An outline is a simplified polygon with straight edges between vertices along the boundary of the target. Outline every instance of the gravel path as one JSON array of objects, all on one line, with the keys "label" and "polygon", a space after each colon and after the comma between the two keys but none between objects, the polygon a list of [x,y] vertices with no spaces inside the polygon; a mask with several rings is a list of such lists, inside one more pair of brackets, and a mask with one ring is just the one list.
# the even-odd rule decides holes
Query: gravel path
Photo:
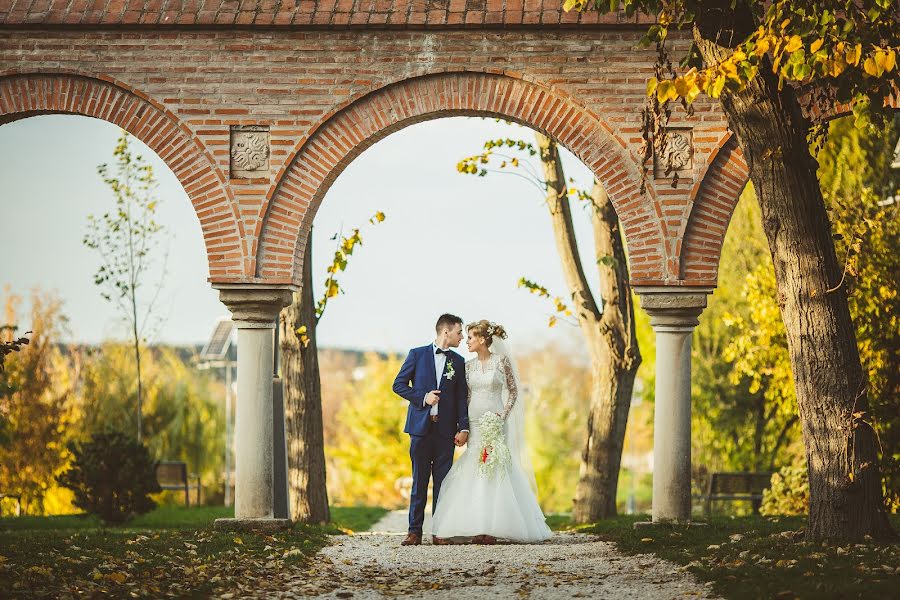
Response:
[{"label": "gravel path", "polygon": [[[305,597],[370,599],[411,595],[437,600],[462,597],[559,599],[580,597],[612,599],[665,600],[680,598],[714,598],[705,587],[675,565],[649,555],[629,556],[617,552],[612,545],[589,535],[558,533],[545,543],[530,545],[501,544],[492,546],[469,545],[433,546],[427,533],[425,545],[400,548],[406,529],[406,511],[391,512],[369,532],[332,538],[332,545],[322,550],[306,569],[284,573],[283,591],[276,597],[287,598]],[[426,520],[425,531],[430,531],[430,523]]]}]

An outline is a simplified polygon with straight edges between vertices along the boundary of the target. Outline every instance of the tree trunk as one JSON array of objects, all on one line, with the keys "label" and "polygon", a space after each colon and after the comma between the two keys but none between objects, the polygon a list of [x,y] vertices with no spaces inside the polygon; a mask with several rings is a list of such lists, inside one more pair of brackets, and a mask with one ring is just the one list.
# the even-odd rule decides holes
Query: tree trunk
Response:
[{"label": "tree trunk", "polygon": [[[810,488],[810,512],[806,536],[808,540],[860,540],[867,534],[879,539],[893,535],[882,501],[882,490],[873,429],[857,417],[868,420],[867,382],[862,369],[844,286],[836,287],[842,276],[831,236],[831,229],[817,178],[817,166],[809,151],[806,137],[809,127],[792,88],[786,84],[780,92],[770,64],[763,64],[757,77],[742,91],[721,96],[721,105],[746,159],[761,208],[763,223],[775,269],[779,303],[785,325],[808,464]],[[743,40],[754,26],[748,14],[736,14],[725,0],[716,10],[698,12],[693,35],[706,64],[715,64],[731,52],[721,40]]]},{"label": "tree trunk", "polygon": [[575,312],[590,353],[592,379],[590,408],[587,423],[587,432],[572,518],[577,522],[590,522],[616,515],[616,495],[622,449],[636,370],[640,362],[635,331],[626,257],[616,214],[602,186],[596,180],[592,194],[594,206],[592,216],[603,309],[601,314],[587,284],[576,243],[565,179],[556,144],[541,134],[536,134],[547,190],[547,203],[551,214],[557,247],[566,280],[575,305]]},{"label": "tree trunk", "polygon": [[617,485],[629,411],[636,373],[641,361],[634,320],[634,309],[624,246],[616,213],[602,185],[595,180],[592,196],[594,204],[593,221],[595,248],[600,279],[600,290],[603,306],[602,317],[591,342],[592,349],[592,396],[585,443],[582,454],[582,462],[573,511],[574,522],[585,523],[615,516]]},{"label": "tree trunk", "polygon": [[[312,523],[324,523],[331,520],[327,494],[323,431],[323,417],[320,380],[315,331],[316,319],[312,287],[312,254],[310,233],[304,258],[302,289],[293,295],[293,303],[281,311],[280,326],[280,342],[289,470],[288,481],[291,500],[291,517],[295,522]],[[296,330],[306,324],[309,343],[304,346]]]}]

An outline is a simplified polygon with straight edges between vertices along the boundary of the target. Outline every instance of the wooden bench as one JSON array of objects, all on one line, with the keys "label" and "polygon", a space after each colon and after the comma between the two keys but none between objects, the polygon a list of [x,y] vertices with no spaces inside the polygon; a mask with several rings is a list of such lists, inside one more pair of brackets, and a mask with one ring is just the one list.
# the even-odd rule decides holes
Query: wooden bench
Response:
[{"label": "wooden bench", "polygon": [[200,477],[196,475],[188,473],[187,467],[186,463],[177,461],[159,461],[156,466],[156,476],[159,486],[164,490],[184,490],[185,498],[185,505],[190,507],[190,497],[189,493],[191,489],[196,489],[197,493],[196,499],[196,503],[200,505]]},{"label": "wooden bench", "polygon": [[14,513],[16,517],[21,516],[21,496],[17,494],[0,493],[0,502],[4,499],[9,498],[15,500],[15,509]]},{"label": "wooden bench", "polygon": [[748,501],[752,503],[754,513],[758,514],[760,504],[762,500],[764,490],[770,487],[772,473],[760,472],[716,472],[711,475],[704,501],[704,510],[707,517],[711,514],[713,501]]}]

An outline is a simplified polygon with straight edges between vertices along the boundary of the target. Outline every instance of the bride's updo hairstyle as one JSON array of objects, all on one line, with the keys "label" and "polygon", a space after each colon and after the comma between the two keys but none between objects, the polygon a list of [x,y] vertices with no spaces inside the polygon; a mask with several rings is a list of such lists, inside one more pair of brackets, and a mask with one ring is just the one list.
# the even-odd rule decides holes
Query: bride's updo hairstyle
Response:
[{"label": "bride's updo hairstyle", "polygon": [[506,340],[507,334],[503,326],[496,323],[485,320],[480,320],[471,323],[466,326],[467,331],[485,340],[485,344],[490,348],[493,336],[497,336]]}]

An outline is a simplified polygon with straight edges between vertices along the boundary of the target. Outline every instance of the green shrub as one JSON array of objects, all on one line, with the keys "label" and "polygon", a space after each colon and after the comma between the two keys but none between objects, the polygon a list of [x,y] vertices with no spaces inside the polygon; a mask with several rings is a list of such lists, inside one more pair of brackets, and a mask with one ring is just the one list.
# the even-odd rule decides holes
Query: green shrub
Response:
[{"label": "green shrub", "polygon": [[808,472],[805,465],[790,465],[782,468],[772,476],[771,487],[764,491],[760,511],[762,515],[770,516],[777,515],[800,515],[808,513],[809,503],[809,491]]},{"label": "green shrub", "polygon": [[145,446],[121,432],[94,434],[90,441],[80,445],[70,444],[70,450],[74,457],[71,467],[59,477],[60,484],[72,490],[75,497],[74,504],[89,513],[94,514],[109,523],[122,523],[135,515],[149,512],[157,505],[148,495],[161,491],[155,476],[155,464]]}]

